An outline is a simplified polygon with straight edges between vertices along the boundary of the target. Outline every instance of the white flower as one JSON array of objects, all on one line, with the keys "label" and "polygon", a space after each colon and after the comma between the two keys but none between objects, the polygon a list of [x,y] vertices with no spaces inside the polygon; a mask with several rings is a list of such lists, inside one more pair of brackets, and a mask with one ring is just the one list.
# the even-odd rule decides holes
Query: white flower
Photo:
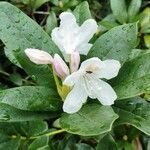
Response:
[{"label": "white flower", "polygon": [[68,67],[62,58],[57,54],[55,54],[54,57],[53,63],[54,69],[56,73],[60,78],[64,78],[69,75],[69,68]]},{"label": "white flower", "polygon": [[44,51],[36,49],[29,48],[25,50],[25,53],[32,62],[36,64],[52,64],[53,60],[52,56],[48,53]]},{"label": "white flower", "polygon": [[92,38],[98,27],[98,26],[95,20],[91,19],[86,20],[79,28],[79,26],[76,21],[75,17],[72,13],[68,12],[64,12],[60,14],[60,27],[58,27],[54,28],[51,35],[52,37],[52,39],[59,48],[61,51],[66,61],[70,61],[68,59],[68,55],[72,53],[72,51],[77,51],[81,54],[87,55],[87,54],[92,46],[92,44],[88,43],[91,38]]},{"label": "white flower", "polygon": [[101,103],[103,105],[112,105],[117,98],[117,96],[115,92],[111,86],[107,83],[105,81],[101,80],[101,78],[110,79],[115,77],[118,73],[121,66],[118,60],[109,60],[101,61],[99,58],[95,57],[82,62],[80,69],[76,72],[73,73],[67,77],[64,81],[63,85],[73,86],[73,88],[69,94],[68,94],[64,103],[63,108],[64,112],[70,113],[74,113],[78,111],[86,101],[88,96],[93,99],[97,98]]}]

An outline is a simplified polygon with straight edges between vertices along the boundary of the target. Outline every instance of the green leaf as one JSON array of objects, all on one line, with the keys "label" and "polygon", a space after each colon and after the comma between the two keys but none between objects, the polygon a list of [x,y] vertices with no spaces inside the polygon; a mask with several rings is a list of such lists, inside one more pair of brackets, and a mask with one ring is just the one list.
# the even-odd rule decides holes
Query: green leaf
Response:
[{"label": "green leaf", "polygon": [[26,53],[19,51],[21,50],[17,50],[15,51],[14,52],[15,56],[23,68],[25,69],[26,73],[30,75],[35,82],[39,85],[49,87],[55,89],[56,89],[56,87],[53,76],[52,71],[52,70],[51,66],[47,65],[37,65],[30,61],[28,57],[24,54]]},{"label": "green leaf", "polygon": [[0,150],[17,150],[19,147],[20,143],[20,139],[19,138],[13,139],[12,139],[8,136],[0,133]]},{"label": "green leaf", "polygon": [[83,143],[78,144],[74,145],[76,146],[76,149],[74,150],[93,150],[95,149],[90,146],[90,145]]},{"label": "green leaf", "polygon": [[44,147],[45,146],[49,145],[48,144],[49,137],[45,136],[43,136],[39,138],[34,140],[30,145],[29,144],[28,150],[38,150]]},{"label": "green leaf", "polygon": [[123,63],[127,60],[132,49],[136,46],[137,36],[137,26],[134,22],[134,24],[128,24],[120,26],[115,27],[104,34],[97,39],[90,51],[88,55],[88,57],[99,57],[99,58],[104,60],[105,59],[114,59],[118,60],[122,63]]},{"label": "green leaf", "polygon": [[61,101],[58,97],[58,96],[54,90],[48,88],[35,86],[22,86],[24,87],[20,87],[9,89],[4,90],[0,91],[0,102],[3,103],[10,105],[14,107],[22,110],[37,111],[56,111],[60,109],[61,107]]},{"label": "green leaf", "polygon": [[122,68],[121,68],[119,73],[117,77],[113,79],[111,83],[112,83],[113,87],[117,93],[118,99],[122,99],[134,97],[138,95],[140,95],[148,91],[150,87],[150,53],[145,53],[147,54],[140,55],[140,56],[125,63]]},{"label": "green leaf", "polygon": [[31,121],[16,123],[14,124],[15,130],[23,136],[27,137],[36,136],[46,132],[48,129],[48,125],[45,121],[39,120],[34,120],[36,121]]},{"label": "green leaf", "polygon": [[113,111],[111,107],[107,106],[102,106],[98,104],[91,104],[89,105],[85,105],[79,112],[72,114],[63,114],[63,115],[60,119],[60,126],[68,132],[74,134],[76,134],[86,136],[92,136],[97,135],[110,131],[113,123],[118,117]]},{"label": "green leaf", "polygon": [[119,119],[117,120],[116,125],[125,124],[129,124],[135,127],[143,132],[148,135],[150,135],[150,125],[149,127],[150,121],[150,103],[141,98],[136,97],[136,98],[121,100],[123,101],[116,101],[116,103],[114,108],[115,112],[119,115]]},{"label": "green leaf", "polygon": [[48,112],[33,112],[20,110],[10,106],[6,104],[0,103],[0,122],[14,122],[27,121],[38,120],[43,119],[56,117],[56,114]]},{"label": "green leaf", "polygon": [[85,1],[81,3],[75,8],[74,12],[73,12],[76,18],[78,23],[81,25],[85,20],[90,19],[92,18],[91,13],[89,9],[89,5],[87,1]]},{"label": "green leaf", "polygon": [[[16,58],[15,58],[13,50],[15,50],[20,49],[22,54],[24,54],[24,50],[27,48],[35,48],[39,49],[44,50],[50,53],[50,54],[59,53],[58,49],[52,41],[48,34],[34,21],[22,12],[16,7],[6,2],[0,2],[0,23],[1,21],[0,28],[0,38],[2,41],[6,46],[5,52],[10,60],[20,66],[20,64]],[[41,79],[39,83],[41,85],[45,84],[45,81],[47,81],[47,84],[51,85],[52,80],[47,73],[50,72],[48,67],[42,68],[41,70],[41,66],[34,65],[31,66],[36,66],[36,72],[38,72],[37,77],[41,78],[42,74],[47,74],[46,78]],[[23,65],[29,62],[30,61],[26,59],[21,65],[25,66],[24,67],[25,71],[30,75],[33,75],[31,70],[31,74],[30,74],[29,69],[31,67]]]},{"label": "green leaf", "polygon": [[130,3],[128,10],[128,18],[130,22],[133,22],[140,9],[142,1],[143,0],[132,0]]},{"label": "green leaf", "polygon": [[110,0],[111,7],[113,14],[120,23],[122,24],[127,22],[127,12],[126,7],[125,0]]},{"label": "green leaf", "polygon": [[150,48],[150,35],[145,35],[144,37],[144,41],[147,48]]},{"label": "green leaf", "polygon": [[47,16],[46,24],[45,28],[47,33],[50,34],[51,34],[52,30],[56,27],[57,27],[57,18],[55,12],[51,11],[48,17]]},{"label": "green leaf", "polygon": [[109,135],[107,135],[99,141],[98,146],[97,144],[96,150],[117,150],[117,146],[112,136],[108,134]]},{"label": "green leaf", "polygon": [[35,10],[42,6],[43,4],[51,0],[30,0],[30,4],[33,9]]}]

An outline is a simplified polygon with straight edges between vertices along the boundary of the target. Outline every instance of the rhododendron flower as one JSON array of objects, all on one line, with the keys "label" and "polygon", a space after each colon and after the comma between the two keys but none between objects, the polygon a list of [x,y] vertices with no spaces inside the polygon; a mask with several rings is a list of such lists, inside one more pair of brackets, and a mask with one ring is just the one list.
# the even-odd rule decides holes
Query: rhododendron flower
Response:
[{"label": "rhododendron flower", "polygon": [[117,98],[117,96],[115,92],[111,86],[107,83],[105,81],[101,80],[102,78],[109,79],[114,78],[118,73],[121,66],[118,60],[109,60],[101,61],[99,58],[95,57],[82,62],[81,66],[78,71],[73,73],[66,78],[63,83],[65,85],[72,86],[73,88],[69,94],[67,96],[65,102],[64,100],[63,110],[68,113],[74,113],[78,111],[86,101],[88,97],[88,96],[93,99],[97,98],[101,103],[103,105],[112,105]]},{"label": "rhododendron flower", "polygon": [[25,50],[25,54],[27,55],[30,60],[36,64],[52,64],[53,60],[52,56],[48,53],[44,51],[36,49],[29,48]]},{"label": "rhododendron flower", "polygon": [[97,30],[98,26],[95,20],[91,19],[86,20],[81,26],[78,25],[76,21],[75,17],[72,13],[68,12],[64,12],[60,14],[60,26],[53,29],[51,36],[52,36],[52,39],[59,48],[63,55],[66,61],[69,61],[69,53],[70,55],[73,51],[77,51],[81,54],[87,55],[87,54],[92,46],[93,45],[89,43],[89,41]]}]

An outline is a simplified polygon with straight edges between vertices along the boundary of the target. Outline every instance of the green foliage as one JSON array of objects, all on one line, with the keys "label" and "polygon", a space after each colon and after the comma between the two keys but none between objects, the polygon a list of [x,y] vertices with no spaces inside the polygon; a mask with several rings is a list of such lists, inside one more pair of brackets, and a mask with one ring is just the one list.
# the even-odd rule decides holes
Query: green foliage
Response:
[{"label": "green foliage", "polygon": [[79,112],[69,115],[71,114],[65,114],[61,117],[60,122],[61,127],[67,131],[68,132],[85,136],[92,136],[97,135],[110,131],[113,123],[118,117],[109,106],[101,106],[98,104],[88,104],[90,105],[85,105]]},{"label": "green foliage", "polygon": [[88,57],[99,57],[99,58],[104,60],[107,59],[114,59],[118,60],[122,63],[124,63],[128,58],[132,49],[136,46],[137,36],[137,26],[134,22],[134,24],[128,24],[116,27],[115,27],[98,38],[91,49],[89,53]]},{"label": "green foliage", "polygon": [[[147,6],[148,2],[139,0],[110,0],[110,7],[108,8],[109,3],[89,0],[88,1],[76,0],[19,0],[11,0],[16,6],[6,2],[0,2],[0,38],[2,42],[0,46],[0,141],[0,150],[85,150],[128,150],[145,149],[149,150],[150,144],[149,135],[150,137],[150,102],[150,50],[145,49],[150,47],[149,37],[150,29],[150,10]],[[118,98],[113,106],[103,106],[96,101],[92,102],[91,101],[84,105],[81,110],[73,114],[62,113],[62,101],[58,94],[55,83],[51,67],[50,65],[37,65],[31,62],[24,53],[25,48],[34,48],[44,50],[53,56],[56,52],[61,55],[59,49],[53,42],[49,36],[54,28],[59,25],[58,15],[63,11],[72,11],[76,18],[80,26],[85,20],[93,18],[98,21],[99,28],[94,38],[89,42],[94,44],[86,58],[98,57],[102,60],[113,59],[120,61],[122,66],[117,77],[107,82],[115,89]],[[6,56],[11,62],[5,60]],[[2,53],[4,48],[5,55]],[[112,14],[109,14],[111,8]],[[25,13],[20,10],[21,8]],[[55,134],[61,134],[60,136]]]}]

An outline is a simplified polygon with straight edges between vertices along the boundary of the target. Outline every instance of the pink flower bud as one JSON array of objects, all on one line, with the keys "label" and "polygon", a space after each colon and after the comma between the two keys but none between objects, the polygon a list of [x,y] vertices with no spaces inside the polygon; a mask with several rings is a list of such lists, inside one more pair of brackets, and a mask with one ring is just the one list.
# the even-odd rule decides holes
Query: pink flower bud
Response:
[{"label": "pink flower bud", "polygon": [[73,72],[77,71],[80,63],[80,57],[79,52],[75,51],[71,53],[71,63],[70,64],[71,72]]},{"label": "pink flower bud", "polygon": [[56,73],[60,78],[64,78],[68,76],[69,74],[69,68],[68,67],[62,58],[57,54],[55,54],[54,57],[53,66],[54,64],[54,70]]},{"label": "pink flower bud", "polygon": [[32,62],[36,64],[52,64],[53,60],[52,56],[48,53],[44,51],[36,49],[29,48],[25,50],[25,53]]}]

